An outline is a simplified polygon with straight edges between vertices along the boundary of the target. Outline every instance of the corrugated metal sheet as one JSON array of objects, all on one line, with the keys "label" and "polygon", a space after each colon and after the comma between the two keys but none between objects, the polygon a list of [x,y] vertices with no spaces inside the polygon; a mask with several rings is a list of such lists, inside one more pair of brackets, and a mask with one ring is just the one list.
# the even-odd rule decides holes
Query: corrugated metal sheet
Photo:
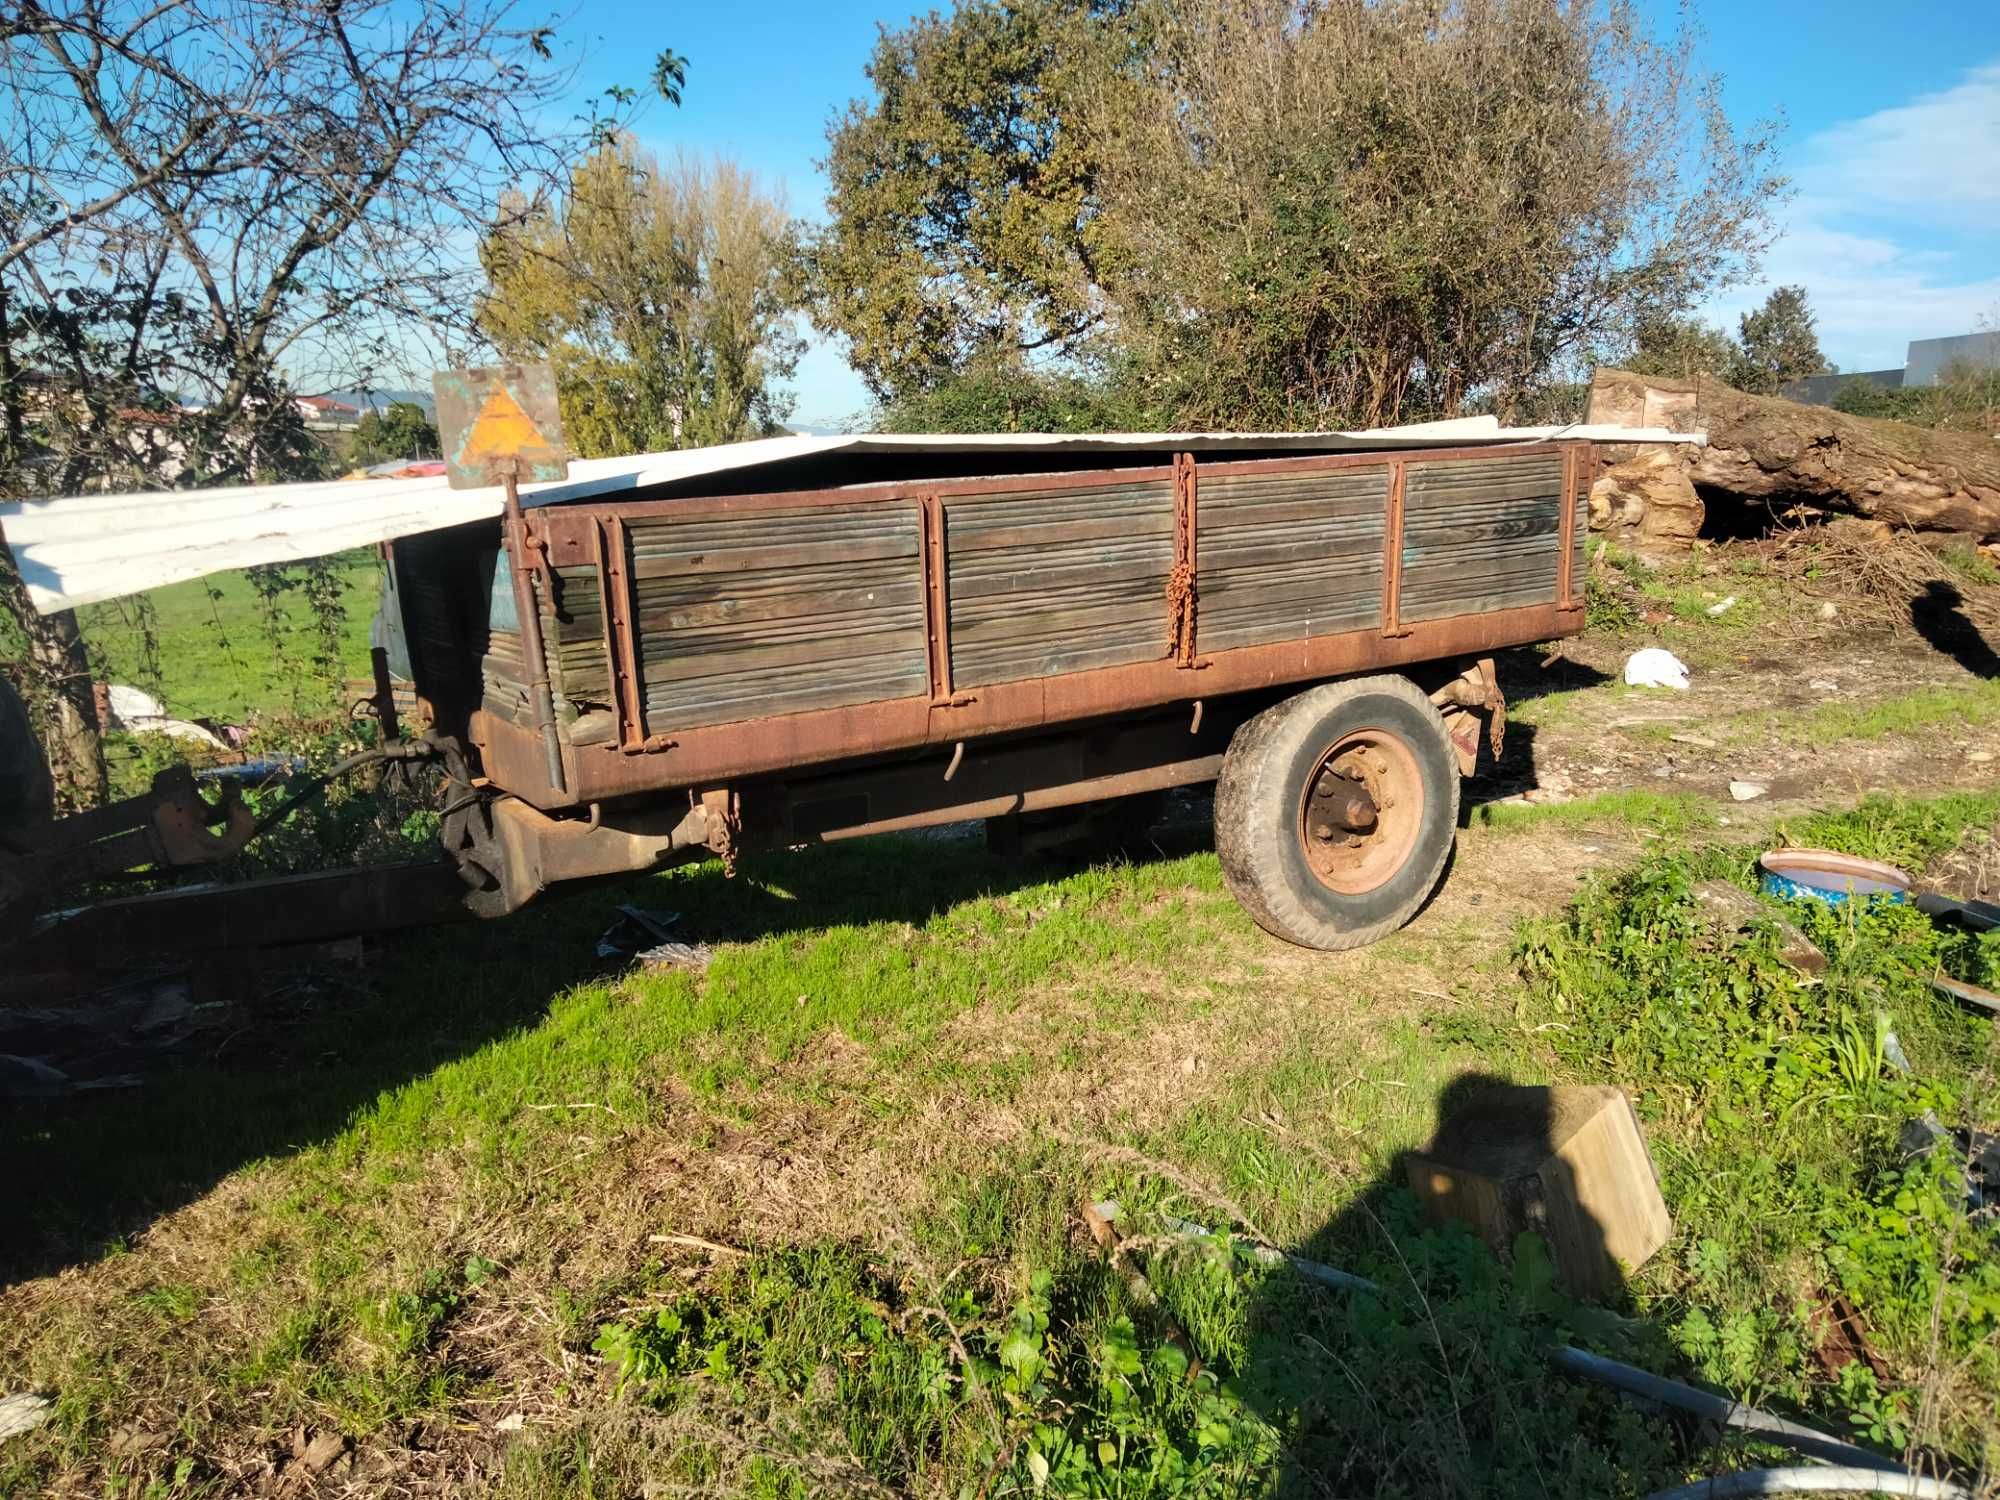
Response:
[{"label": "corrugated metal sheet", "polygon": [[[0,502],[0,521],[34,603],[45,613],[227,569],[311,557],[500,515],[499,489],[454,491],[439,477],[234,487]],[[883,454],[950,454],[965,477],[992,471],[980,454],[1047,454],[1052,468],[1074,463],[1079,455],[1103,454],[1108,464],[1144,464],[1172,451],[1224,454],[1257,451],[1331,452],[1520,442],[1565,438],[1623,442],[1700,443],[1704,436],[1606,425],[1502,429],[1491,417],[1344,433],[902,434],[797,435],[665,453],[573,461],[567,481],[523,486],[524,503],[533,506],[589,499],[641,499],[666,487],[759,469],[772,472],[771,488],[783,488],[783,466],[837,458],[844,471],[834,483],[866,481]]]},{"label": "corrugated metal sheet", "polygon": [[952,680],[955,689],[1130,663],[1164,656],[1168,639],[1167,581],[1174,557],[1174,490],[1170,476],[1067,490],[1021,491],[944,500]]},{"label": "corrugated metal sheet", "polygon": [[1406,623],[1554,601],[1556,589],[1563,460],[1559,454],[1410,463],[1407,472],[1399,617]]},{"label": "corrugated metal sheet", "polygon": [[1379,626],[1381,620],[1383,551],[1389,471],[1387,467],[1264,474],[1198,475],[1198,640],[1204,652]]},{"label": "corrugated metal sheet", "polygon": [[917,507],[904,503],[768,510],[739,516],[632,520],[627,526],[647,732],[919,695],[928,685]]}]

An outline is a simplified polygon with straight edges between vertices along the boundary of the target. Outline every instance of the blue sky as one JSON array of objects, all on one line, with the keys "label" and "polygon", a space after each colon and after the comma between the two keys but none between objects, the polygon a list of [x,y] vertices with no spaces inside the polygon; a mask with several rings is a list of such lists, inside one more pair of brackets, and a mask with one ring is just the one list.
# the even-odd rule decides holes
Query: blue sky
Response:
[{"label": "blue sky", "polygon": [[[2000,318],[2000,6],[1991,0],[1710,0],[1699,7],[1704,63],[1724,78],[1726,107],[1738,121],[1785,115],[1783,166],[1797,188],[1760,282],[1716,299],[1709,316],[1729,324],[1771,284],[1803,283],[1812,297],[1826,354],[1844,369],[1901,366],[1907,340],[1963,332]],[[898,24],[912,14],[907,2],[766,0],[759,6],[654,7],[585,0],[563,28],[584,53],[576,84],[580,96],[614,83],[643,84],[653,54],[669,46],[690,60],[684,105],[678,110],[656,103],[640,120],[640,135],[653,150],[724,151],[784,189],[793,213],[822,217],[824,182],[817,168],[828,119],[866,89],[862,71],[881,23]],[[836,347],[816,342],[799,368],[795,421],[836,426],[861,411],[866,395]],[[1678,7],[1645,0],[1671,26]]]}]

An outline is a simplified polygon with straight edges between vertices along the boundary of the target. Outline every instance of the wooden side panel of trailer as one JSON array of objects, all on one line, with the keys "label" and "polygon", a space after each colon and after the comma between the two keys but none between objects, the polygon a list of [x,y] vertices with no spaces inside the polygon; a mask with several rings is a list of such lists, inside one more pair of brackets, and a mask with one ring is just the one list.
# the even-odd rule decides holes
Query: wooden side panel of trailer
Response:
[{"label": "wooden side panel of trailer", "polygon": [[951,686],[955,690],[1133,663],[1161,656],[1168,629],[1167,581],[1174,562],[1174,490],[1171,478],[1150,478],[1056,490],[1017,490],[948,498],[941,502]]},{"label": "wooden side panel of trailer", "polygon": [[1405,478],[1399,619],[1407,623],[1524,606],[1555,599],[1563,527],[1565,458],[1557,453],[1522,457],[1501,454],[1484,460],[1409,461]]},{"label": "wooden side panel of trailer", "polygon": [[1196,633],[1199,649],[1217,651],[1380,626],[1384,607],[1384,541],[1392,466],[1383,463],[1354,469],[1197,473]]},{"label": "wooden side panel of trailer", "polygon": [[567,795],[548,789],[525,713],[525,675],[500,576],[479,654],[482,698],[470,730],[496,782],[545,808],[703,785],[751,774],[881,754],[1530,643],[1579,630],[1584,525],[1593,460],[1586,444],[1206,461],[1034,477],[867,486],[820,492],[570,505],[531,512],[537,585],[569,772]]},{"label": "wooden side panel of trailer", "polygon": [[925,691],[925,633],[918,517],[912,507],[862,504],[778,509],[738,515],[660,514],[632,518],[624,526],[643,721],[664,731],[892,699]]}]

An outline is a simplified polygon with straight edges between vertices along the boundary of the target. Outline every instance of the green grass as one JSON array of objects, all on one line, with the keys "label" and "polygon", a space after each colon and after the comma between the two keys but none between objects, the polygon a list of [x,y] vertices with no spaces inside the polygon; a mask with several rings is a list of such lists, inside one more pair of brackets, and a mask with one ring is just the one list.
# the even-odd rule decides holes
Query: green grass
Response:
[{"label": "green grass", "polygon": [[1645,726],[1638,732],[1656,737],[1694,727],[1720,743],[1736,745],[1763,744],[1782,737],[1821,749],[1898,734],[1918,734],[1944,729],[1977,728],[2000,722],[2000,680],[1983,680],[1964,685],[1927,685],[1875,701],[1828,700],[1804,709],[1754,710],[1700,725]]},{"label": "green grass", "polygon": [[[1550,1376],[1542,1345],[1561,1337],[1823,1417],[1913,1431],[1920,1351],[1906,1339],[1940,1218],[1902,1236],[1880,1230],[1893,1175],[1879,1143],[1920,1087],[1969,1100],[1974,1025],[1934,1007],[1918,975],[1939,960],[1982,975],[1983,954],[1943,948],[1906,914],[1812,929],[1836,963],[1822,987],[1800,988],[1758,938],[1715,947],[1689,925],[1682,870],[1743,871],[1742,852],[1662,854],[1530,931],[1521,948],[1443,911],[1365,954],[1311,959],[1259,936],[1227,899],[1211,853],[1073,871],[997,861],[966,841],[907,837],[750,860],[734,881],[707,865],[584,893],[495,925],[422,935],[389,948],[376,974],[263,991],[222,1043],[139,1089],[0,1120],[0,1166],[20,1188],[4,1246],[10,1270],[77,1271],[0,1295],[0,1386],[60,1391],[58,1420],[0,1453],[0,1493],[226,1484],[219,1459],[296,1426],[333,1427],[398,1462],[406,1423],[503,1457],[489,1479],[518,1497],[672,1489],[788,1497],[881,1485],[903,1493],[1264,1494],[1311,1473],[1341,1494],[1636,1495],[1755,1455],[1694,1445],[1608,1393]],[[1532,1244],[1502,1262],[1463,1231],[1425,1225],[1403,1185],[1402,1160],[1474,1078],[1623,1080],[1645,1111],[1679,1232],[1608,1318],[1563,1296]],[[1911,1372],[1873,1390],[1825,1382],[1800,1356],[1794,1296],[1803,1273],[1847,1288]],[[2000,796],[1875,804],[1799,823],[1815,839],[1922,862],[2000,812]],[[719,945],[707,973],[636,971],[592,957],[593,940],[621,899],[680,912],[680,935]],[[1378,1280],[1380,1299],[1328,1294],[1214,1244],[1165,1239],[1162,1212],[1263,1236]],[[1662,830],[1684,851],[1711,809],[1652,793],[1535,810],[1535,821],[1612,818]],[[1157,1302],[1100,1259],[1075,1220],[1080,1203],[1116,1195]],[[1887,1006],[1920,1076],[1905,1086],[1868,1070],[1874,1005]],[[1972,1312],[1950,1346],[1953,1388],[1991,1395]],[[110,1442],[127,1422],[167,1435],[135,1459]],[[1169,1329],[1184,1330],[1205,1370],[1194,1378]],[[490,1425],[513,1409],[531,1418],[511,1439]]]},{"label": "green grass", "polygon": [[[1655,852],[1630,871],[1593,881],[1568,913],[1528,924],[1519,951],[1531,991],[1527,1008],[1565,1071],[1623,1084],[1647,1123],[1677,1227],[1674,1242],[1640,1283],[1638,1305],[1706,1382],[1799,1410],[1894,1450],[1916,1443],[1988,1470],[1997,1458],[1989,1412],[2000,1387],[2000,1241],[1955,1190],[1950,1148],[1912,1162],[1896,1146],[1901,1123],[1929,1111],[1957,1126],[1992,1119],[1992,1022],[1963,1014],[1930,988],[1936,971],[1990,984],[2000,943],[1936,925],[1907,905],[1841,910],[1801,901],[1788,912],[1829,958],[1824,974],[1803,975],[1781,960],[1775,927],[1718,940],[1692,890],[1699,877],[1750,880],[1752,850],[1710,849]],[[2000,811],[2000,795],[1929,802],[1876,799],[1856,811],[1807,819],[1797,831],[1836,848],[1923,864]],[[1857,1363],[1830,1380],[1812,1357],[1811,1311],[1836,1291],[1857,1308],[1888,1378]],[[1893,1064],[1892,1032],[1910,1067]]]},{"label": "green grass", "polygon": [[1816,706],[1804,715],[1800,726],[1807,743],[1823,747],[1849,741],[1877,738],[1891,733],[1909,733],[1943,727],[1980,727],[2000,720],[2000,680],[1989,680],[1962,687],[1926,687],[1874,703],[1851,703],[1835,700]]},{"label": "green grass", "polygon": [[[139,686],[161,698],[174,716],[241,723],[256,715],[268,716],[327,708],[331,696],[315,678],[310,665],[317,647],[309,606],[298,590],[282,594],[277,603],[279,641],[272,641],[264,604],[246,573],[235,571],[165,587],[143,596],[150,606],[156,648],[148,655],[146,613],[135,600],[115,600],[87,607],[79,613],[84,636],[108,681]],[[344,678],[366,678],[369,672],[369,633],[378,591],[378,565],[372,555],[357,551],[334,560],[341,577],[344,617],[339,623],[339,656]]]},{"label": "green grass", "polygon": [[1952,540],[1939,549],[1938,557],[1952,573],[1965,582],[1986,587],[2000,586],[2000,569],[1977,547],[1968,542]]},{"label": "green grass", "polygon": [[1521,832],[1549,826],[1576,827],[1622,824],[1668,836],[1683,836],[1697,829],[1714,827],[1719,803],[1693,793],[1661,793],[1643,789],[1611,791],[1563,803],[1486,803],[1472,810],[1472,824],[1502,832]]}]

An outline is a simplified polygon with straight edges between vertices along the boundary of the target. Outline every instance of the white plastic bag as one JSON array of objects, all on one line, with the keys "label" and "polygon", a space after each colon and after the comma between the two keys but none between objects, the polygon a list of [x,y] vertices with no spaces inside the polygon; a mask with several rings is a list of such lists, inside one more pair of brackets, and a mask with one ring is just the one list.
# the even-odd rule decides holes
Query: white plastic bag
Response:
[{"label": "white plastic bag", "polygon": [[1668,688],[1681,691],[1689,691],[1688,667],[1669,651],[1657,646],[1636,651],[1626,661],[1623,680],[1630,686]]}]

